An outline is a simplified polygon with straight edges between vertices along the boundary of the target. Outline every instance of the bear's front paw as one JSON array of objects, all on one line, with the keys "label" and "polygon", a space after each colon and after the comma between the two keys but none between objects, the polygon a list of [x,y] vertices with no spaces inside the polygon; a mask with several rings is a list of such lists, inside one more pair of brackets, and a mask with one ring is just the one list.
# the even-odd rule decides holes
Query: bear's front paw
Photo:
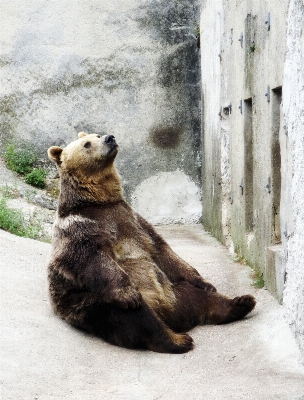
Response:
[{"label": "bear's front paw", "polygon": [[211,284],[205,281],[202,277],[198,276],[194,277],[190,282],[190,283],[199,288],[206,291],[215,292],[217,291],[215,287]]},{"label": "bear's front paw", "polygon": [[140,306],[142,297],[141,296],[140,292],[136,289],[130,286],[125,288],[115,290],[111,293],[110,300],[111,303],[116,305],[117,306],[125,309],[130,308],[134,309]]}]

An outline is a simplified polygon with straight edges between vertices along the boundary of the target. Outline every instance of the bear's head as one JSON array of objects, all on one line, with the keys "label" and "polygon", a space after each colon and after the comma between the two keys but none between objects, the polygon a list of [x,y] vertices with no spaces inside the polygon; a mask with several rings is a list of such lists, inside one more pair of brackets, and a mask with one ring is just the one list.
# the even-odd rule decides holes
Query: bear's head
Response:
[{"label": "bear's head", "polygon": [[102,136],[97,134],[87,134],[81,131],[78,135],[78,140],[71,143],[63,149],[57,146],[53,146],[48,149],[48,155],[50,159],[56,163],[59,168],[69,173],[74,174],[78,172],[91,175],[113,163],[115,157],[117,153],[118,149],[115,139],[113,135],[106,135]]},{"label": "bear's head", "polygon": [[61,178],[61,190],[59,203],[66,203],[65,208],[77,203],[79,206],[82,202],[97,203],[101,203],[117,201],[123,198],[120,178],[113,163],[118,151],[118,146],[113,135],[109,135],[87,134],[81,131],[78,135],[78,139],[63,148],[57,146],[53,146],[48,149],[48,155],[50,159],[57,164]]}]

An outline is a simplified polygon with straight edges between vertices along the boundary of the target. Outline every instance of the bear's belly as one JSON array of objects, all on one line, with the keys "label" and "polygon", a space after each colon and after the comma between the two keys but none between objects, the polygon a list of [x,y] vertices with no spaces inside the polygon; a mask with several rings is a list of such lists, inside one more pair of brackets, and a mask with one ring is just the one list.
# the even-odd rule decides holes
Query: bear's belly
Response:
[{"label": "bear's belly", "polygon": [[121,239],[115,244],[114,249],[115,256],[118,263],[121,261],[133,259],[135,260],[145,258],[151,259],[150,255],[153,250],[153,245],[152,241],[145,237],[139,238],[134,239],[128,238]]},{"label": "bear's belly", "polygon": [[172,285],[172,284],[164,273],[158,268],[156,264],[143,258],[141,259],[126,259],[119,264],[127,273],[132,283],[137,287],[146,303],[156,312],[161,316],[165,316],[168,312],[172,312],[175,306],[176,300]]}]

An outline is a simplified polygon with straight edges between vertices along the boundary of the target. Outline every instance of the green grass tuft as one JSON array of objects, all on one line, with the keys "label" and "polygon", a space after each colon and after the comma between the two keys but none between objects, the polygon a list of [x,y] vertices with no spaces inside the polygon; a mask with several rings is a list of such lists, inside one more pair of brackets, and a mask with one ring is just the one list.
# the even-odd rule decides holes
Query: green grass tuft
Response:
[{"label": "green grass tuft", "polygon": [[6,199],[1,197],[0,202],[0,228],[22,237],[26,237],[34,239],[37,239],[39,235],[41,229],[40,225],[36,224],[34,225],[30,223],[26,222],[21,212],[19,211],[8,208]]}]

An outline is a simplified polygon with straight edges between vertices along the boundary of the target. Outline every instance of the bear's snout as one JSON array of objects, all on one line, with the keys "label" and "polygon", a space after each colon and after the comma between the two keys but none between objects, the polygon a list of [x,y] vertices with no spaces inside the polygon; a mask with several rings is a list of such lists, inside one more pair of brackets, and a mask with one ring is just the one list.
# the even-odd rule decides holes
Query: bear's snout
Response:
[{"label": "bear's snout", "polygon": [[110,152],[111,154],[115,152],[115,156],[117,151],[118,146],[116,142],[115,137],[112,135],[106,135],[104,139],[104,143],[109,149],[110,147]]},{"label": "bear's snout", "polygon": [[112,135],[107,135],[104,140],[106,144],[111,145],[109,146],[116,145],[116,141],[114,136]]}]

